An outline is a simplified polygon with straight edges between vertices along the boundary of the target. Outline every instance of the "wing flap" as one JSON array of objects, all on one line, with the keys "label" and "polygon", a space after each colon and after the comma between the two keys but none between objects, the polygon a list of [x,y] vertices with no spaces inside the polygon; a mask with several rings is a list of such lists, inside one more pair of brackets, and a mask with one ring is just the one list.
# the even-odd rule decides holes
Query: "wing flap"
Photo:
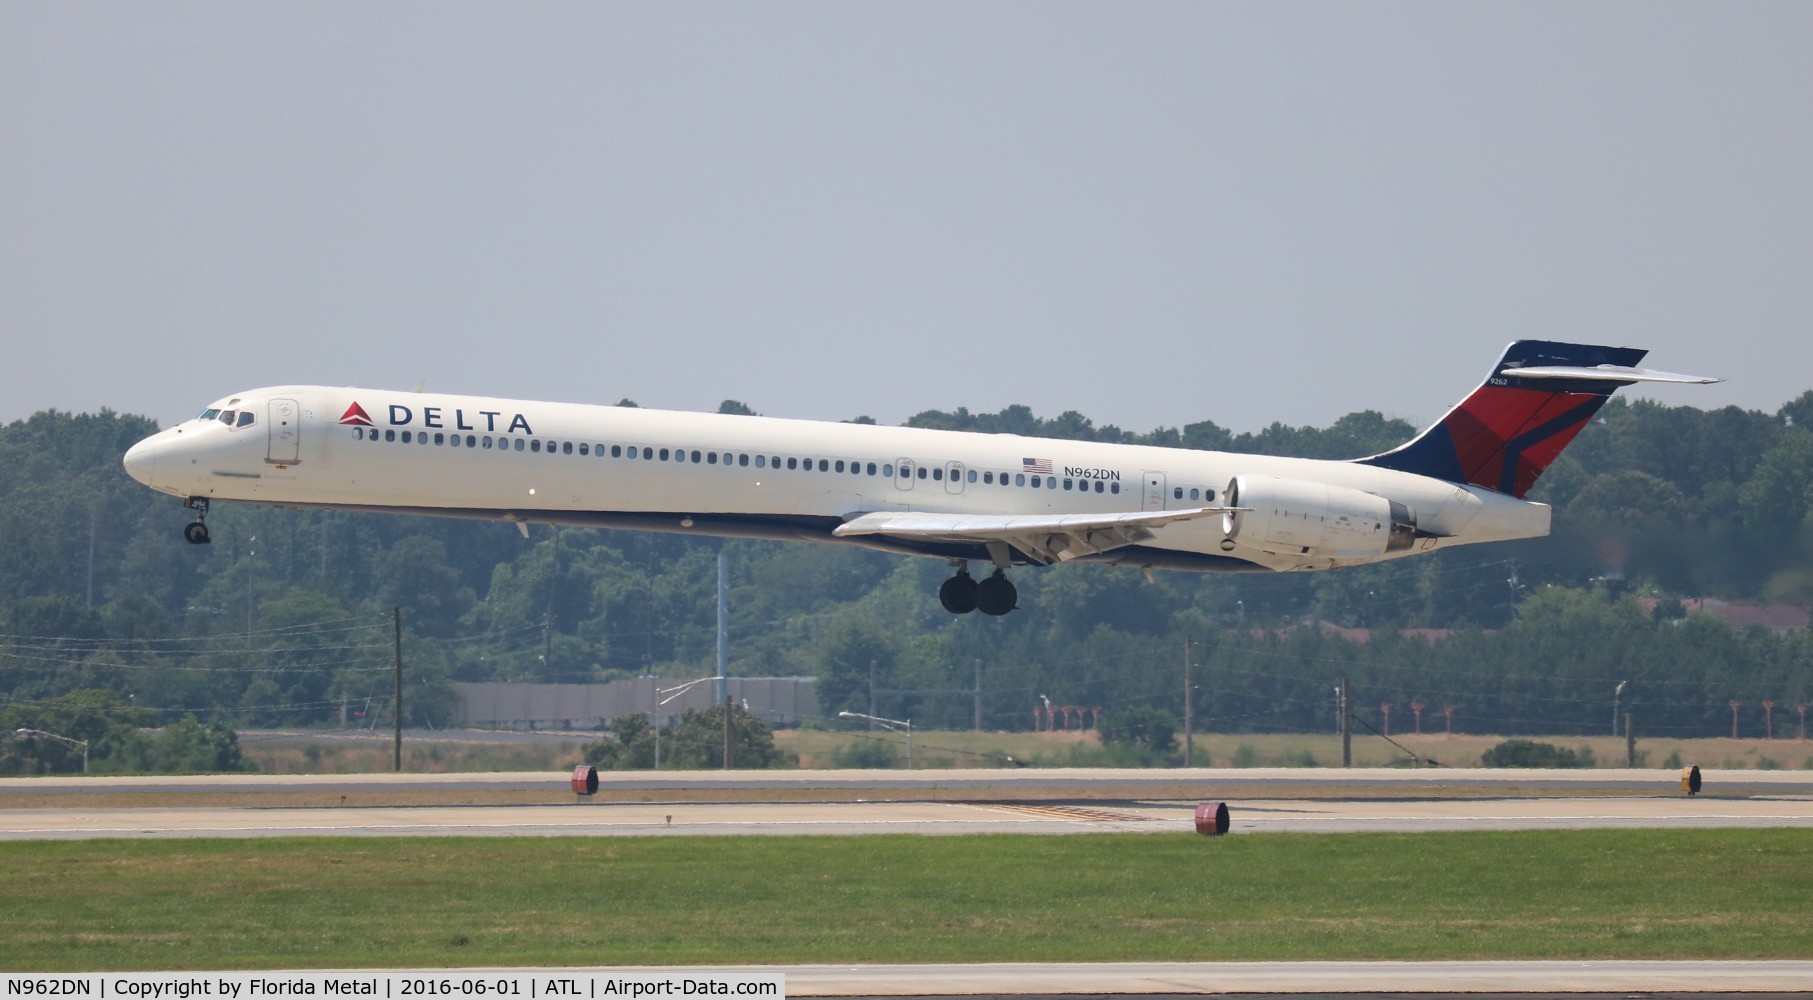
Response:
[{"label": "wing flap", "polygon": [[839,536],[877,534],[911,540],[950,542],[1000,542],[1011,546],[1039,565],[1065,561],[1151,540],[1155,529],[1168,524],[1199,519],[1246,509],[1233,507],[1199,507],[1186,510],[1057,515],[975,515],[922,512],[877,512],[860,515],[833,530]]}]

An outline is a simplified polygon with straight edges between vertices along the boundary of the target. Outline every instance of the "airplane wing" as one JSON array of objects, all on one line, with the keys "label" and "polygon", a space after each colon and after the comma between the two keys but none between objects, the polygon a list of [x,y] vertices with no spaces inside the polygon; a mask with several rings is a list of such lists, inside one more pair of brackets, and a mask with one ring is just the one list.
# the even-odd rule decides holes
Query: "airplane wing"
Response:
[{"label": "airplane wing", "polygon": [[1202,507],[1183,510],[1070,515],[975,515],[922,512],[878,512],[863,514],[834,529],[833,535],[848,536],[876,534],[917,541],[1004,543],[1022,552],[1029,560],[1044,565],[1140,543],[1153,538],[1153,529],[1167,524],[1204,518],[1250,509],[1234,507]]}]

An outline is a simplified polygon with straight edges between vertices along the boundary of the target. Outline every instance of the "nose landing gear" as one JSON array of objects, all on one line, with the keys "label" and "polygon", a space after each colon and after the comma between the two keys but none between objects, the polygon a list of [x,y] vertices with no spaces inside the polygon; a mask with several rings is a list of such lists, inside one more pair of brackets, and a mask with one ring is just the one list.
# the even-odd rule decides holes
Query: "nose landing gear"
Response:
[{"label": "nose landing gear", "polygon": [[210,543],[211,539],[205,523],[205,518],[209,508],[209,498],[192,496],[187,499],[185,506],[197,512],[197,519],[184,527],[184,537],[190,544],[201,545]]},{"label": "nose landing gear", "polygon": [[988,579],[978,582],[969,575],[966,562],[957,562],[957,572],[940,587],[939,598],[944,609],[954,614],[966,614],[977,609],[990,616],[1000,616],[1014,610],[1017,605],[1017,590],[998,567]]}]

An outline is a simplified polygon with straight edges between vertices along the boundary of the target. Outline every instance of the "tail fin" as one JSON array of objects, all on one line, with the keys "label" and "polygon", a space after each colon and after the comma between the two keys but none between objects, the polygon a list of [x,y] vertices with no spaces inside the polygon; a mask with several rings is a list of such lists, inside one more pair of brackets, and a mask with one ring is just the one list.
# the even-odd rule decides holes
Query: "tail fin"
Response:
[{"label": "tail fin", "polygon": [[1639,382],[1710,383],[1719,380],[1635,368],[1647,350],[1537,341],[1512,342],[1485,382],[1434,425],[1403,446],[1384,454],[1356,460],[1361,464],[1404,471],[1457,483],[1471,484],[1521,498],[1619,387]]}]

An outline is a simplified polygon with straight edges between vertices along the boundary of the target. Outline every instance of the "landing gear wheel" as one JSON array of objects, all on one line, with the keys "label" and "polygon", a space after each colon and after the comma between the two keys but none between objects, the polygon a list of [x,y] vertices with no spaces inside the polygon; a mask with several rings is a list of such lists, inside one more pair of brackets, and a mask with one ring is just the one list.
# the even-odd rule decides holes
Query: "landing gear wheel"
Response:
[{"label": "landing gear wheel", "polygon": [[939,591],[939,599],[945,610],[954,614],[968,614],[978,607],[978,583],[964,570],[960,570],[956,575],[944,582]]},{"label": "landing gear wheel", "polygon": [[1017,589],[998,569],[995,574],[977,585],[975,594],[976,608],[985,614],[993,616],[1005,615],[1017,607]]},{"label": "landing gear wheel", "polygon": [[184,530],[184,537],[189,543],[197,545],[209,544],[211,540],[210,535],[205,523],[197,521],[187,525]]}]

